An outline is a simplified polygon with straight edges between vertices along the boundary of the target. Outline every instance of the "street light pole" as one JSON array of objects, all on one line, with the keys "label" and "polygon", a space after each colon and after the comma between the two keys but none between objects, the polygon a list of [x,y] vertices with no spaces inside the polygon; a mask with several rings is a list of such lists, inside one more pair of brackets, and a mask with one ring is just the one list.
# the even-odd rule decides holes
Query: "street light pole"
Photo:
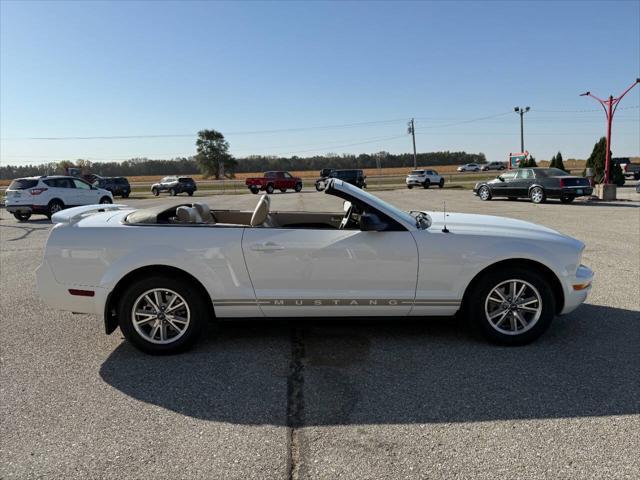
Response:
[{"label": "street light pole", "polygon": [[521,152],[525,153],[524,142],[524,124],[523,120],[524,114],[530,110],[529,106],[525,107],[514,107],[514,111],[520,115],[521,137]]},{"label": "street light pole", "polygon": [[601,99],[594,95],[589,90],[579,96],[590,96],[599,102],[603,107],[607,121],[606,153],[605,156],[605,169],[603,183],[607,184],[610,180],[611,143],[611,137],[613,117],[620,101],[636,84],[640,83],[640,78],[637,78],[635,82],[625,90],[625,91],[615,99],[611,94],[607,100]]}]

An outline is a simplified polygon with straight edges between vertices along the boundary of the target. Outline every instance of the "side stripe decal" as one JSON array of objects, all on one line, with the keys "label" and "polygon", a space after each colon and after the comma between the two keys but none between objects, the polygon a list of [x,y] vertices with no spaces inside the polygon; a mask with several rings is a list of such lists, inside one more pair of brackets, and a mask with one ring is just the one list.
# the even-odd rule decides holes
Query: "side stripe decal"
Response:
[{"label": "side stripe decal", "polygon": [[444,299],[424,300],[400,299],[325,299],[260,299],[256,300],[242,299],[213,301],[214,306],[247,306],[251,305],[274,306],[403,306],[407,305],[422,306],[460,306],[461,300]]}]

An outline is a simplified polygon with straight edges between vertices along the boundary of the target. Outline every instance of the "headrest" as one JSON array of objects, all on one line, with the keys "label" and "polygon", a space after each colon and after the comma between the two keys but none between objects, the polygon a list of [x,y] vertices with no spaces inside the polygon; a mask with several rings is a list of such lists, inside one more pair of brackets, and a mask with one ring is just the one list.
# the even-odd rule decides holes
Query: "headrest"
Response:
[{"label": "headrest", "polygon": [[214,223],[214,219],[211,213],[211,211],[208,205],[204,203],[194,203],[193,206],[197,212],[204,223]]},{"label": "headrest", "polygon": [[250,221],[250,226],[255,226],[262,225],[267,219],[269,212],[270,203],[270,199],[268,195],[262,195],[254,211]]},{"label": "headrest", "polygon": [[196,209],[192,207],[185,206],[181,206],[176,209],[176,216],[179,223],[191,224],[196,223],[202,223],[202,219]]}]

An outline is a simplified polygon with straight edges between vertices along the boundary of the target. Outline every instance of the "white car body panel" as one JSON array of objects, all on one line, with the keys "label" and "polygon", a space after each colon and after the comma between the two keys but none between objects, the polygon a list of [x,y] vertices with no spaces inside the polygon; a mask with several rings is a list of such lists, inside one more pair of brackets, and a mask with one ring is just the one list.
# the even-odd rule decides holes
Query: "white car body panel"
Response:
[{"label": "white car body panel", "polygon": [[[197,279],[209,294],[217,317],[424,315],[452,315],[459,309],[467,286],[478,273],[497,262],[517,258],[539,262],[553,272],[562,286],[564,302],[560,313],[568,313],[584,301],[591,287],[575,291],[572,285],[591,283],[592,271],[579,264],[584,244],[553,230],[520,220],[489,216],[453,213],[447,214],[445,233],[443,212],[427,212],[433,224],[427,229],[417,228],[414,217],[353,186],[334,180],[333,188],[374,207],[397,221],[407,231],[375,231],[254,227],[235,225],[126,224],[122,221],[133,209],[117,205],[79,207],[56,214],[41,266],[37,270],[38,291],[45,302],[54,308],[103,315],[107,300],[120,280],[128,274],[146,266],[168,266],[182,270]],[[68,291],[75,288],[95,291],[94,297],[72,296]]]},{"label": "white car body panel", "polygon": [[422,186],[428,179],[431,186],[435,186],[439,184],[443,177],[432,170],[424,169],[422,174],[416,174],[412,172],[406,177],[405,182],[407,185],[414,186]]}]

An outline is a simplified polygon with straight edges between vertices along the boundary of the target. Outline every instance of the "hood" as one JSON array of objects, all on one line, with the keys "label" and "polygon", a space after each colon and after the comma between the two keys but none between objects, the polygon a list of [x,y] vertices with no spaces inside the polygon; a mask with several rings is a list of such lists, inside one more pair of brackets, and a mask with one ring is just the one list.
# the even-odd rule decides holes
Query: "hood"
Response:
[{"label": "hood", "polygon": [[[454,234],[468,234],[482,236],[494,236],[520,238],[535,240],[549,240],[575,243],[576,249],[584,246],[581,242],[547,227],[521,220],[504,217],[477,214],[457,213],[447,213],[446,225],[448,230]],[[431,218],[432,224],[429,230],[441,230],[444,226],[443,211],[435,212],[426,212]]]}]

